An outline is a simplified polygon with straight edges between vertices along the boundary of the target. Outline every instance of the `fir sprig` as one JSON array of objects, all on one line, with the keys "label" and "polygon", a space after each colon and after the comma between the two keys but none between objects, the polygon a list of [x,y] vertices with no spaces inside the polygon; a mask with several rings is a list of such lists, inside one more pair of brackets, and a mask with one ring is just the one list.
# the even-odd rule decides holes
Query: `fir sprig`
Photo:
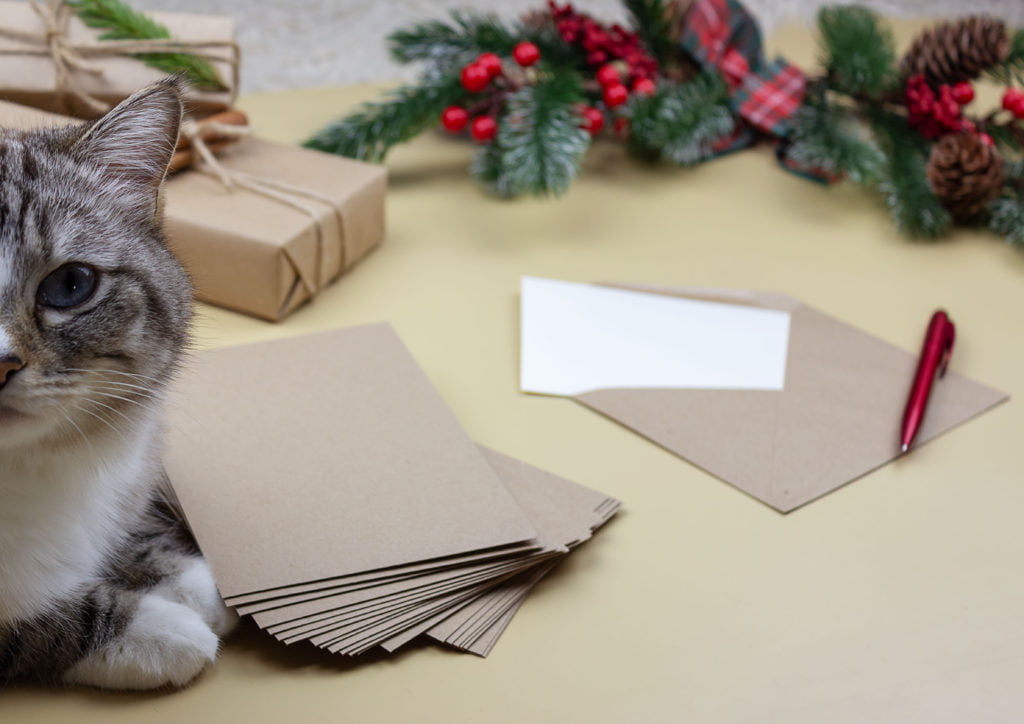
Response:
[{"label": "fir sprig", "polygon": [[436,124],[443,109],[461,98],[465,93],[457,75],[427,77],[415,85],[402,86],[390,92],[382,101],[363,104],[353,113],[326,126],[304,143],[306,147],[362,160],[381,161],[394,145],[407,141]]},{"label": "fir sprig", "polygon": [[[107,30],[99,36],[99,40],[127,40],[170,39],[171,35],[168,29],[148,16],[135,10],[119,0],[66,0],[65,4],[89,27]],[[214,67],[204,59],[192,54],[180,52],[148,52],[132,54],[132,56],[150,66],[169,74],[182,73],[196,87],[205,90],[221,91],[227,90],[227,86]]]},{"label": "fir sprig", "polygon": [[877,144],[863,132],[860,124],[851,108],[831,102],[824,89],[810,89],[803,105],[793,117],[789,137],[791,143],[786,152],[787,157],[801,167],[819,169],[832,176],[846,175],[853,183],[864,184],[874,183],[879,180],[885,159]]},{"label": "fir sprig", "polygon": [[577,60],[576,56],[556,34],[541,29],[527,28],[517,24],[508,24],[492,14],[456,10],[451,13],[448,21],[431,20],[392,32],[387,39],[392,57],[399,63],[426,62],[432,71],[467,65],[483,52],[493,52],[507,57],[517,43],[527,40],[537,45],[547,65],[574,65]]},{"label": "fir sprig", "polygon": [[392,57],[399,63],[423,61],[439,65],[464,65],[486,49],[497,53],[509,52],[519,38],[513,30],[495,15],[474,13],[456,10],[452,12],[449,21],[431,20],[392,32],[387,39]]},{"label": "fir sprig", "polygon": [[908,235],[924,238],[934,238],[946,231],[952,223],[952,218],[928,184],[926,172],[927,158],[925,141],[908,126],[905,119],[898,115],[883,111],[873,112],[872,125],[885,156],[879,188],[883,195],[892,217],[898,228]]},{"label": "fir sprig", "polygon": [[997,198],[989,207],[988,226],[992,231],[1003,236],[1010,245],[1024,251],[1024,200],[1018,196]]},{"label": "fir sprig", "polygon": [[987,71],[988,75],[999,84],[1008,85],[1024,85],[1024,29],[1018,29],[1012,34],[1006,59],[998,66],[991,68]]},{"label": "fir sprig", "polygon": [[524,85],[508,95],[496,139],[478,151],[471,166],[471,173],[477,181],[497,195],[508,198],[523,195],[559,195],[565,192],[578,173],[583,156],[589,146],[590,135],[579,126],[581,121],[577,107],[584,98],[579,77],[574,73],[565,72],[540,78],[535,85]]},{"label": "fir sprig", "polygon": [[855,96],[879,97],[894,85],[897,78],[895,53],[891,31],[882,25],[880,18],[872,11],[864,7],[852,5],[821,8],[818,15],[818,24],[821,37],[822,63],[826,70],[829,86],[838,91]]},{"label": "fir sprig", "polygon": [[628,109],[630,124],[629,148],[634,154],[647,158],[663,157],[683,166],[691,166],[714,155],[713,144],[734,131],[736,121],[728,104],[728,89],[718,76],[704,74],[683,85],[660,85],[652,95],[634,97]]},{"label": "fir sprig", "polygon": [[622,0],[630,16],[632,28],[638,35],[643,44],[651,54],[659,63],[664,64],[668,62],[676,51],[676,46],[671,36],[670,27],[666,14],[666,8],[664,0]]}]

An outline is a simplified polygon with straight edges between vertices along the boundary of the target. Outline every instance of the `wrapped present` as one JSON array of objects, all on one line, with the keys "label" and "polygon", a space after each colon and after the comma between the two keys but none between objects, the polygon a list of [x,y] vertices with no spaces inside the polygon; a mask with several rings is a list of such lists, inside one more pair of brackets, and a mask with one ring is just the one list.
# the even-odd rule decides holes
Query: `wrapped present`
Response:
[{"label": "wrapped present", "polygon": [[[382,166],[355,161],[298,147],[248,137],[226,146],[216,159],[173,175],[164,185],[165,226],[173,249],[194,279],[197,299],[272,321],[279,321],[308,301],[373,249],[383,239],[386,172]],[[33,128],[74,121],[51,113],[0,101],[0,127]],[[202,124],[184,124],[193,128],[193,144],[204,135]]]},{"label": "wrapped present", "polygon": [[149,53],[185,53],[206,61],[216,77],[215,87],[190,89],[188,99],[190,109],[202,115],[231,107],[236,96],[238,85],[239,51],[234,39],[234,22],[230,17],[156,12],[146,14],[167,29],[171,37],[166,39],[100,40],[105,30],[90,28],[59,0],[0,0],[0,99],[59,113],[85,118],[97,117],[111,106],[167,73],[144,63],[137,55]]},{"label": "wrapped present", "polygon": [[280,320],[306,302],[383,240],[386,173],[383,167],[249,137],[226,148],[218,158],[217,169],[186,170],[174,175],[165,185],[165,219],[172,246],[194,278],[198,299],[273,321]]}]

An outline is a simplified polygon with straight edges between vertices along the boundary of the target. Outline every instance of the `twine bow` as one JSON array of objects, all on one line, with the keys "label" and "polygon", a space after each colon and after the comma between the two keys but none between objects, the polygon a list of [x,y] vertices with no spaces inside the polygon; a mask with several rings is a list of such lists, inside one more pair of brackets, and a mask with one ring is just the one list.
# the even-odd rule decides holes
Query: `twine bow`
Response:
[{"label": "twine bow", "polygon": [[54,65],[55,73],[55,91],[60,109],[67,111],[67,97],[72,97],[94,114],[101,114],[109,110],[110,105],[80,87],[75,77],[75,70],[95,76],[103,75],[103,67],[91,62],[86,58],[141,53],[188,53],[208,60],[221,61],[226,60],[221,55],[205,52],[204,49],[226,48],[231,51],[229,62],[232,74],[232,88],[238,88],[239,60],[240,52],[236,42],[223,40],[188,40],[162,39],[110,40],[87,43],[72,43],[67,37],[67,27],[72,10],[60,0],[28,0],[28,4],[43,23],[43,33],[36,33],[0,27],[0,35],[24,44],[8,48],[0,48],[0,55],[49,55]]},{"label": "twine bow", "polygon": [[[227,168],[215,156],[203,137],[215,133],[218,137],[237,139],[252,135],[249,126],[230,125],[213,121],[186,119],[181,126],[181,134],[188,139],[198,159],[193,163],[195,170],[215,177],[227,191],[244,190],[267,198],[305,214],[313,221],[316,237],[316,257],[312,279],[290,250],[284,247],[283,251],[303,288],[313,297],[320,291],[326,281],[323,269],[327,236],[321,214],[305,201],[313,201],[324,204],[333,212],[341,235],[340,254],[338,270],[344,270],[347,264],[347,252],[344,235],[343,212],[337,200],[319,192],[272,179]],[[293,295],[289,292],[282,306],[286,308]]]},{"label": "twine bow", "polygon": [[788,121],[800,106],[805,92],[806,78],[799,69],[781,59],[769,62],[764,57],[760,32],[754,19],[737,0],[698,0],[688,12],[680,43],[705,71],[718,72],[726,79],[732,90],[731,104],[736,112],[754,128],[777,137],[784,137],[788,131]]}]

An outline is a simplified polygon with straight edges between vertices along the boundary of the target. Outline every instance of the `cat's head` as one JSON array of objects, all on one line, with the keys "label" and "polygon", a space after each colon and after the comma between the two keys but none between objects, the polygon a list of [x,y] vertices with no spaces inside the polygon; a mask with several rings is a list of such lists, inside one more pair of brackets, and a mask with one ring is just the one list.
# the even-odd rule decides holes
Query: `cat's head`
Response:
[{"label": "cat's head", "polygon": [[176,142],[182,111],[180,82],[169,79],[133,95],[95,123],[29,132],[0,130],[0,449],[119,432],[157,399],[186,343],[191,309],[191,286],[187,276],[170,252],[163,233],[159,192]]}]

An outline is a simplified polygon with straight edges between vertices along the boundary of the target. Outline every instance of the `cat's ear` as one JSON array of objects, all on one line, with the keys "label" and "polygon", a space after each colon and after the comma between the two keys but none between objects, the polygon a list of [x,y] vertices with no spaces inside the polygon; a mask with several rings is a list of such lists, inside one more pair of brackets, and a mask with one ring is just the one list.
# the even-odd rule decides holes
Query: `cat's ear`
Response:
[{"label": "cat's ear", "polygon": [[132,95],[84,130],[83,134],[73,143],[72,150],[82,161],[95,165],[106,181],[120,188],[136,189],[151,195],[155,199],[173,154],[181,124],[183,81],[176,77],[169,77]]}]

